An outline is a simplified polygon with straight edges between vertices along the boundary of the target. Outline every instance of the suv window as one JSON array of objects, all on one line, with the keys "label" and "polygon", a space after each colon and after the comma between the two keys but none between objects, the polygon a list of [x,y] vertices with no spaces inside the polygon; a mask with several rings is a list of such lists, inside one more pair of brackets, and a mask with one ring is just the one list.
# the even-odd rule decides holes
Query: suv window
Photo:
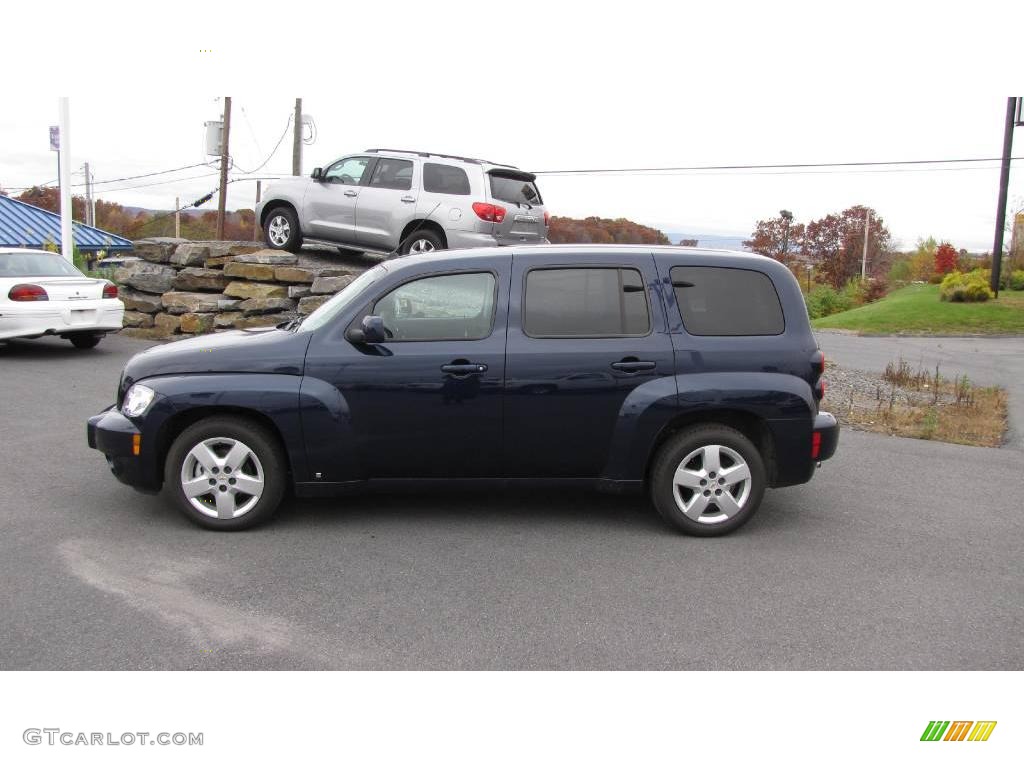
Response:
[{"label": "suv window", "polygon": [[368,186],[382,188],[400,190],[410,190],[412,186],[413,161],[388,158],[380,158],[375,167],[369,182]]},{"label": "suv window", "polygon": [[636,269],[595,267],[560,269],[534,269],[527,274],[523,315],[523,326],[526,334],[535,337],[594,337],[643,336],[650,332],[650,320],[646,292],[641,274]]},{"label": "suv window", "polygon": [[448,194],[467,195],[471,193],[469,180],[467,174],[462,168],[434,163],[425,163],[423,171],[423,183],[425,191]]},{"label": "suv window", "polygon": [[692,335],[711,336],[779,335],[785,330],[784,318],[778,295],[770,278],[765,274],[754,270],[714,267],[677,267],[673,267],[670,274],[684,327]]},{"label": "suv window", "polygon": [[521,204],[538,205],[543,203],[538,189],[535,183],[521,178],[513,178],[489,173],[491,192],[491,196],[495,199],[507,202]]},{"label": "suv window", "polygon": [[422,278],[405,284],[388,293],[374,305],[373,314],[383,318],[386,329],[392,334],[394,340],[423,341],[458,339],[483,339],[491,334],[494,316],[496,281],[492,273],[461,273]]},{"label": "suv window", "polygon": [[356,185],[360,184],[372,159],[368,157],[350,157],[338,161],[328,167],[324,174],[324,181],[331,183],[339,183],[351,185]]}]

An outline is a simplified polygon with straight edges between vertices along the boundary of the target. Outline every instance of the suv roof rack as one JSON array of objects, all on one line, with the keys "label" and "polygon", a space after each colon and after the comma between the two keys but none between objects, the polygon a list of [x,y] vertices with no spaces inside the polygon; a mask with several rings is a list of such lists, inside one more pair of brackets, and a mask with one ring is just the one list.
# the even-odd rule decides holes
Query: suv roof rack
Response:
[{"label": "suv roof rack", "polygon": [[512,168],[516,167],[509,164],[496,163],[486,160],[426,151],[388,148],[370,148],[364,151],[373,153],[380,152],[386,152],[417,155],[421,157],[436,157],[449,159],[478,164],[486,164],[503,167]]}]

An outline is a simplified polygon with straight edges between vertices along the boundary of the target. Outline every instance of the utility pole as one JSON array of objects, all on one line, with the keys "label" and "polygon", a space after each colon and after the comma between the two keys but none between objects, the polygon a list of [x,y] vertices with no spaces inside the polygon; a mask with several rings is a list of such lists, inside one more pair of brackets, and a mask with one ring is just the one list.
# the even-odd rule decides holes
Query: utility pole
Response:
[{"label": "utility pole", "polygon": [[784,237],[781,262],[788,265],[789,231],[791,222],[793,219],[793,214],[787,210],[780,210],[780,217],[785,221]]},{"label": "utility pole", "polygon": [[95,226],[92,202],[92,190],[89,163],[85,162],[83,167],[85,179],[86,205],[85,212],[86,224],[89,226]]},{"label": "utility pole", "polygon": [[861,279],[862,281],[866,280],[866,267],[868,250],[869,230],[871,218],[871,211],[867,209],[865,220],[864,238],[862,260]]},{"label": "utility pole", "polygon": [[302,98],[297,98],[295,102],[295,109],[293,131],[293,142],[292,175],[297,176],[302,176],[302,134],[303,130],[302,121]]},{"label": "utility pole", "polygon": [[1013,133],[1018,110],[1018,97],[1008,97],[1004,129],[1003,149],[1001,161],[1000,182],[997,206],[995,233],[992,255],[991,289],[998,298],[1005,222],[1006,207]]},{"label": "utility pole", "polygon": [[218,210],[216,228],[216,240],[224,240],[225,209],[226,201],[229,149],[229,139],[231,108],[231,97],[224,97],[223,129],[221,143],[221,155],[220,182],[218,202]]},{"label": "utility pole", "polygon": [[[260,231],[259,220],[255,218],[254,219],[253,240],[256,241],[260,239]],[[256,205],[258,205],[261,199],[261,180],[257,178],[256,185]]]},{"label": "utility pole", "polygon": [[180,238],[180,198],[176,196],[175,201],[174,230],[174,238]]},{"label": "utility pole", "polygon": [[68,97],[59,97],[59,104],[59,148],[58,155],[60,162],[60,180],[61,240],[61,253],[69,262],[73,261],[74,244],[72,222],[72,205],[70,179],[70,109]]}]

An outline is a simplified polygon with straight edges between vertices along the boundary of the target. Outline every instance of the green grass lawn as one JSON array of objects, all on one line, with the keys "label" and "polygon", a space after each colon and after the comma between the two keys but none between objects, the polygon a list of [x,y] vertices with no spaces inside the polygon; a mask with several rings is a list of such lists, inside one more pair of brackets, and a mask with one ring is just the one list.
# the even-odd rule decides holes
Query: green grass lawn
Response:
[{"label": "green grass lawn", "polygon": [[894,291],[882,300],[846,311],[812,321],[814,329],[844,329],[866,333],[889,334],[938,334],[947,335],[970,334],[1024,334],[1024,291],[1001,291],[998,299],[977,303],[954,303],[940,301],[938,285],[911,285]]}]

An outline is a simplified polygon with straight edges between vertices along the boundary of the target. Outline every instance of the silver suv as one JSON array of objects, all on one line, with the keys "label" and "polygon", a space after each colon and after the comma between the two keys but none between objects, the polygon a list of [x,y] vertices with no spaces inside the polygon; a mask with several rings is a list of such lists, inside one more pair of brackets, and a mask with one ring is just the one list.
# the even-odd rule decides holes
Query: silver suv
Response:
[{"label": "silver suv", "polygon": [[255,210],[270,248],[297,251],[305,240],[324,242],[357,250],[391,254],[416,253],[483,246],[546,243],[549,221],[534,175],[511,166],[475,159],[417,151],[370,149],[363,153],[340,158],[325,168],[314,168],[310,178],[290,177],[273,182]]}]

